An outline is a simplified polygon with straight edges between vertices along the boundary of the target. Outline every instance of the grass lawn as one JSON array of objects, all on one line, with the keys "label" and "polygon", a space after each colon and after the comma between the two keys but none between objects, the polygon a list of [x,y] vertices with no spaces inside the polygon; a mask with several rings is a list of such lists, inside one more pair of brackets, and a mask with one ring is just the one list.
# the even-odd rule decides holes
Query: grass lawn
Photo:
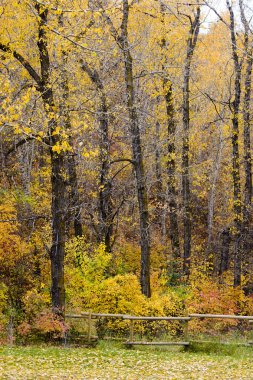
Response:
[{"label": "grass lawn", "polygon": [[27,379],[73,379],[78,380],[113,379],[117,380],[124,379],[134,380],[147,379],[153,380],[157,379],[176,380],[185,379],[204,380],[208,379],[213,380],[217,379],[222,380],[253,380],[253,348],[241,348],[229,354],[224,353],[183,352],[176,348],[154,348],[150,347],[136,348],[132,350],[126,349],[118,343],[102,342],[95,348],[48,347],[15,347],[11,348],[5,347],[0,347],[0,379],[13,379],[18,380]]}]

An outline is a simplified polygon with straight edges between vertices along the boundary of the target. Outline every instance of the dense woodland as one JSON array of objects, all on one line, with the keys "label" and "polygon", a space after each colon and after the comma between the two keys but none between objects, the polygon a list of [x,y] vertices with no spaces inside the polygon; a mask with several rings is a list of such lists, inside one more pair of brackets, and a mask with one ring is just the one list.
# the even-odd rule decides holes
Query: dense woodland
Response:
[{"label": "dense woodland", "polygon": [[253,313],[253,293],[252,158],[252,101],[253,32],[251,23],[253,12],[250,0],[225,1],[222,9],[213,1],[197,0],[193,2],[162,0],[0,0],[0,130],[1,140],[0,153],[1,167],[0,190],[0,322],[3,332],[12,322],[23,334],[32,330],[62,329],[61,318],[65,310],[76,311],[91,309],[98,311],[158,315],[180,315],[190,309],[198,312]]}]

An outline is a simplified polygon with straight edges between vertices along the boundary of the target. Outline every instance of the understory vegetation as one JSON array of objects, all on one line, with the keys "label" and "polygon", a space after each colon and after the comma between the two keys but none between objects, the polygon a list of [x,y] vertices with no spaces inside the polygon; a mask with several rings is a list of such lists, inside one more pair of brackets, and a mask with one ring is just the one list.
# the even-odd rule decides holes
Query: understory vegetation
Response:
[{"label": "understory vegetation", "polygon": [[[99,245],[93,252],[90,244],[86,244],[84,238],[75,238],[67,246],[67,250],[65,270],[66,288],[66,314],[78,314],[84,312],[124,314],[139,316],[186,316],[192,313],[213,314],[230,314],[253,315],[253,297],[245,295],[242,289],[235,289],[229,285],[229,279],[222,284],[200,270],[193,271],[190,278],[191,284],[183,284],[177,287],[169,285],[167,276],[162,272],[154,272],[151,278],[152,295],[149,299],[141,293],[138,276],[131,273],[112,273],[114,262],[112,255],[105,252],[104,245]],[[40,278],[41,284],[39,289],[34,288],[25,292],[21,299],[22,309],[9,308],[6,287],[2,287],[0,308],[1,324],[0,336],[3,342],[7,342],[10,338],[19,343],[26,343],[40,341],[58,340],[62,341],[66,336],[73,334],[77,336],[87,333],[87,320],[81,320],[66,319],[65,322],[51,311],[49,277]],[[189,332],[193,337],[201,334],[216,337],[222,336],[228,339],[237,336],[241,340],[251,339],[253,325],[249,321],[213,319],[193,319],[189,324]],[[139,335],[152,340],[159,339],[163,336],[178,338],[182,336],[184,328],[182,322],[135,322],[135,332]],[[109,336],[125,338],[129,336],[129,322],[114,318],[98,318],[94,326],[93,334],[100,337]],[[138,266],[138,257],[135,264]],[[132,259],[131,265],[135,266]]]}]

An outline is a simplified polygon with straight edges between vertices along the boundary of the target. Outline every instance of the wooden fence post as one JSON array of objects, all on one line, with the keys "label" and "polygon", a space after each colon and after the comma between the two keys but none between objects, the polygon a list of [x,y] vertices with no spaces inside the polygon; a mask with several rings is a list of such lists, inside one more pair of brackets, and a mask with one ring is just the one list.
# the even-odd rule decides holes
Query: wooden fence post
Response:
[{"label": "wooden fence post", "polygon": [[184,338],[185,342],[187,342],[189,338],[189,324],[188,326],[189,320],[185,320],[184,329]]},{"label": "wooden fence post", "polygon": [[130,322],[130,339],[129,337],[130,342],[133,342],[134,340],[134,320],[131,319]]},{"label": "wooden fence post", "polygon": [[13,330],[14,330],[13,325],[14,325],[13,321],[14,319],[13,315],[10,315],[9,319],[8,328],[8,337],[9,345],[12,346],[13,346],[14,339],[14,335]]},{"label": "wooden fence post", "polygon": [[93,312],[89,311],[88,318],[88,343],[90,343],[91,339],[91,329],[92,317],[92,313]]}]

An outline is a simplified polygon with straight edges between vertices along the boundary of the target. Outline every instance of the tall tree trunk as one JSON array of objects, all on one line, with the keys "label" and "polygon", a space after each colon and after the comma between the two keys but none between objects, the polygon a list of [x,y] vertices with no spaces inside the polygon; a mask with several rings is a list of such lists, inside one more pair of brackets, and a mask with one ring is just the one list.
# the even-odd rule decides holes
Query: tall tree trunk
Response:
[{"label": "tall tree trunk", "polygon": [[191,62],[198,38],[200,25],[200,8],[198,5],[194,20],[195,21],[191,21],[191,25],[187,42],[187,48],[184,69],[183,101],[183,136],[182,159],[182,186],[183,208],[183,218],[184,238],[183,271],[186,276],[188,276],[190,267],[191,245],[192,226],[191,205],[190,177],[189,164],[189,139],[190,117],[190,82]]},{"label": "tall tree trunk", "polygon": [[155,190],[156,194],[155,195],[157,203],[156,212],[156,220],[159,226],[161,232],[162,244],[164,244],[166,240],[166,214],[167,212],[165,191],[163,185],[162,171],[161,162],[161,152],[160,129],[160,122],[156,121],[154,141],[155,145],[155,171],[156,183]]},{"label": "tall tree trunk", "polygon": [[250,102],[251,98],[252,74],[253,59],[252,55],[253,53],[253,49],[250,49],[247,56],[247,63],[245,83],[245,90],[243,111],[244,127],[244,160],[245,180],[244,203],[244,224],[248,234],[250,218],[250,212],[252,201],[252,166],[251,143],[250,120]]},{"label": "tall tree trunk", "polygon": [[[75,237],[82,236],[83,234],[82,222],[81,217],[81,205],[79,192],[78,187],[77,165],[76,161],[75,154],[70,152],[67,157],[68,163],[68,176],[70,187],[70,202],[71,214],[73,215],[74,227],[74,233]],[[70,135],[69,140],[70,146],[73,147],[72,139]]]},{"label": "tall tree trunk", "polygon": [[252,82],[253,50],[253,46],[252,35],[251,37],[250,48],[249,45],[249,37],[251,34],[249,24],[245,16],[244,7],[244,2],[241,0],[239,0],[241,18],[244,28],[244,48],[246,56],[246,69],[244,87],[243,114],[243,125],[244,147],[244,161],[245,183],[244,194],[243,217],[243,249],[246,261],[248,260],[248,256],[251,248],[252,240],[249,230],[250,230],[250,214],[252,203],[252,166],[251,143],[250,120],[250,108],[251,94]]},{"label": "tall tree trunk", "polygon": [[232,169],[233,167],[232,176],[233,180],[234,212],[234,225],[235,229],[234,234],[234,286],[241,286],[241,253],[242,221],[242,209],[241,190],[240,167],[239,140],[239,115],[241,96],[241,74],[242,62],[239,62],[238,50],[235,30],[234,13],[229,0],[226,0],[227,6],[230,16],[230,32],[232,52],[235,73],[234,90],[234,99],[232,103],[232,110],[233,114],[232,117]]},{"label": "tall tree trunk", "polygon": [[65,241],[66,239],[66,188],[65,175],[64,154],[55,152],[53,148],[59,141],[58,135],[54,133],[57,124],[55,116],[55,106],[52,87],[50,81],[50,62],[47,41],[47,35],[45,27],[47,22],[48,10],[38,3],[35,6],[39,16],[38,25],[38,44],[41,70],[41,84],[40,89],[42,97],[49,120],[48,124],[50,140],[51,172],[52,198],[51,208],[52,214],[52,244],[50,252],[52,285],[51,290],[53,312],[63,315],[65,304],[64,269]]},{"label": "tall tree trunk", "polygon": [[121,38],[119,41],[121,45],[124,58],[125,70],[125,77],[127,101],[127,107],[129,115],[130,128],[132,137],[132,154],[134,163],[139,209],[141,248],[141,271],[140,278],[142,293],[148,297],[151,297],[150,280],[150,244],[149,221],[148,203],[147,190],[145,180],[145,175],[143,161],[143,157],[137,111],[135,101],[135,97],[133,73],[133,62],[128,37],[128,27],[129,7],[128,0],[123,0],[123,16],[121,28]]},{"label": "tall tree trunk", "polygon": [[221,277],[223,273],[229,269],[229,261],[230,263],[229,257],[230,259],[229,250],[231,241],[231,237],[230,228],[226,228],[222,231],[221,236],[221,241],[220,258],[219,269],[218,273]]},{"label": "tall tree trunk", "polygon": [[[77,237],[82,236],[83,232],[81,217],[81,205],[79,192],[78,187],[77,165],[75,156],[75,152],[69,152],[67,156],[67,162],[66,162],[68,174],[68,181],[70,189],[69,200],[70,198],[69,204],[70,208],[69,215],[69,220],[73,220],[74,228],[74,235]],[[64,101],[61,106],[61,111],[63,119],[64,128],[69,135],[68,141],[71,148],[73,148],[72,128],[69,109],[69,90],[67,64],[67,59],[68,57],[66,52],[62,50],[62,79],[61,83],[63,94],[63,99]],[[62,26],[62,20],[61,23]]]},{"label": "tall tree trunk", "polygon": [[209,199],[208,206],[208,235],[207,246],[206,257],[212,251],[213,235],[214,212],[215,208],[216,188],[217,183],[219,174],[220,167],[222,156],[223,145],[223,141],[222,128],[220,128],[219,135],[217,143],[218,148],[214,162],[211,182]]},{"label": "tall tree trunk", "polygon": [[[148,202],[144,168],[140,134],[138,122],[138,117],[135,102],[133,75],[132,58],[129,49],[127,38],[125,35],[124,57],[125,59],[125,75],[127,95],[127,104],[129,115],[130,124],[132,139],[132,152],[134,164],[136,180],[137,192],[139,208],[140,227],[141,249],[141,286],[143,294],[149,297],[151,296],[150,283],[150,248],[149,225]],[[128,2],[125,1],[124,4]]]},{"label": "tall tree trunk", "polygon": [[110,165],[110,145],[108,129],[108,110],[107,105],[106,98],[103,92],[100,95],[99,124],[100,128],[100,157],[101,167],[100,172],[99,195],[99,201],[100,231],[101,239],[105,244],[105,248],[107,252],[111,252],[112,246],[113,222],[112,197],[112,184],[109,177]]},{"label": "tall tree trunk", "polygon": [[65,241],[66,239],[66,200],[65,202],[66,187],[64,177],[64,158],[62,154],[57,154],[51,150],[51,162],[52,172],[51,176],[52,192],[52,204],[51,208],[52,212],[52,244],[50,252],[51,266],[51,272],[52,284],[51,291],[53,311],[56,313],[60,314],[64,313],[65,301],[64,272]]},{"label": "tall tree trunk", "polygon": [[[168,195],[169,217],[170,221],[169,230],[173,259],[172,268],[172,277],[176,279],[180,276],[180,259],[181,257],[180,246],[178,218],[177,189],[176,191],[176,166],[175,155],[176,151],[175,146],[175,136],[176,130],[175,113],[173,101],[173,87],[171,81],[169,80],[166,67],[168,62],[167,57],[167,47],[166,34],[164,30],[161,46],[163,53],[162,59],[164,62],[162,69],[164,74],[163,79],[163,85],[166,108],[166,112],[168,133],[168,150],[167,169],[168,179],[167,183]],[[163,2],[160,2],[160,7],[162,19],[162,26],[165,27],[165,22],[164,18],[165,12],[165,6]]]},{"label": "tall tree trunk", "polygon": [[141,267],[140,280],[142,293],[148,297],[151,297],[150,280],[150,241],[149,222],[148,201],[143,160],[140,132],[138,120],[138,116],[135,101],[135,97],[133,71],[133,61],[130,48],[131,49],[128,38],[128,28],[129,6],[128,0],[123,0],[122,20],[120,28],[121,33],[118,32],[108,14],[105,10],[101,1],[97,0],[97,4],[102,10],[102,15],[109,27],[112,35],[122,52],[124,58],[126,91],[127,101],[127,108],[129,117],[130,129],[132,140],[132,154],[136,180],[136,185],[139,209],[140,230],[141,252]]},{"label": "tall tree trunk", "polygon": [[167,163],[168,183],[167,182],[168,190],[168,203],[169,207],[170,229],[170,237],[172,249],[173,259],[173,274],[177,279],[180,275],[180,260],[181,256],[180,249],[179,230],[178,221],[178,207],[177,202],[176,179],[175,144],[175,138],[176,126],[174,117],[173,94],[172,84],[165,78],[164,81],[164,86],[167,90],[165,95],[167,116],[168,134],[168,159]]},{"label": "tall tree trunk", "polygon": [[94,84],[96,88],[99,99],[99,105],[97,115],[98,115],[99,131],[99,140],[100,138],[99,147],[100,166],[99,183],[99,222],[98,235],[100,242],[104,242],[106,251],[111,253],[112,247],[113,224],[114,218],[112,206],[112,184],[110,178],[110,168],[111,166],[110,151],[109,128],[108,111],[107,101],[103,83],[97,70],[91,69],[87,62],[82,59],[81,62],[81,66]]}]

